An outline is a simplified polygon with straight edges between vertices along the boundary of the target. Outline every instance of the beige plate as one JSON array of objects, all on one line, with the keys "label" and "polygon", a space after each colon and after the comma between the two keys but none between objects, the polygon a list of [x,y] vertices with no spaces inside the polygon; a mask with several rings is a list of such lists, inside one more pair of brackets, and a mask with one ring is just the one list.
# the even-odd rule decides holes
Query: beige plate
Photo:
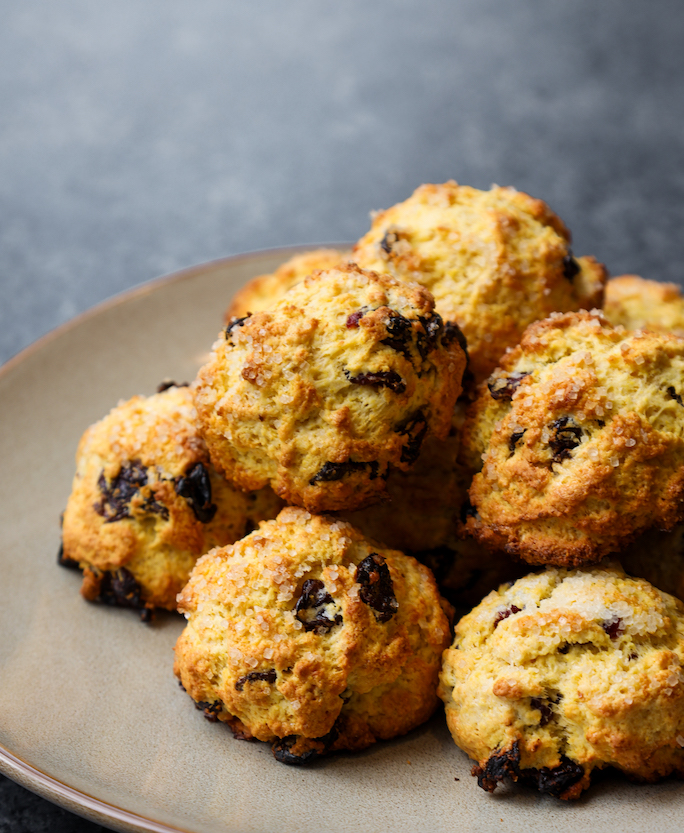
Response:
[{"label": "beige plate", "polygon": [[54,563],[59,544],[59,516],[69,494],[75,449],[82,431],[124,397],[151,392],[164,377],[189,382],[220,328],[223,310],[233,292],[251,276],[272,270],[293,252],[280,250],[243,256],[196,267],[121,296],[51,334],[7,364],[0,373],[1,426],[0,431],[0,558],[5,596],[0,613],[0,771],[34,791],[90,819],[121,830],[323,833],[503,831],[681,831],[684,808],[684,787],[678,782],[636,787],[613,775],[599,781],[580,802],[566,804],[516,788],[484,794],[469,774],[470,762],[451,742],[442,715],[406,737],[356,755],[340,755],[303,770],[276,763],[268,746],[235,741],[225,726],[207,723],[178,686],[171,670],[173,645],[183,621],[169,614],[150,627],[140,623],[133,612],[87,605],[78,595],[79,575]]}]

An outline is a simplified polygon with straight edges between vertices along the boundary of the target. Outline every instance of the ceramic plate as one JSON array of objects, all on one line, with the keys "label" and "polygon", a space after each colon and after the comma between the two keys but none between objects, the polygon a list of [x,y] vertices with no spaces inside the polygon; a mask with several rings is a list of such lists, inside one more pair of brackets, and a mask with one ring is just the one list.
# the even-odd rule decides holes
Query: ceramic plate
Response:
[{"label": "ceramic plate", "polygon": [[77,442],[87,426],[104,415],[121,398],[152,393],[163,378],[190,381],[219,331],[223,311],[234,291],[252,276],[271,270],[294,252],[279,250],[231,258],[190,269],[118,297],[52,333],[8,363],[0,372],[0,565],[4,595],[0,617],[0,771],[34,791],[79,814],[119,830],[329,833],[384,831],[419,833],[498,831],[681,831],[684,808],[684,786],[676,781],[637,787],[614,775],[600,780],[580,801],[568,804],[513,787],[485,795],[469,774],[471,763],[452,743],[441,714],[407,736],[354,755],[342,754],[302,770],[276,763],[267,745],[235,741],[226,726],[207,723],[177,684],[172,672],[172,649],[184,620],[168,613],[146,627],[133,612],[89,605],[79,597],[80,575],[56,566],[60,515],[69,494]]}]

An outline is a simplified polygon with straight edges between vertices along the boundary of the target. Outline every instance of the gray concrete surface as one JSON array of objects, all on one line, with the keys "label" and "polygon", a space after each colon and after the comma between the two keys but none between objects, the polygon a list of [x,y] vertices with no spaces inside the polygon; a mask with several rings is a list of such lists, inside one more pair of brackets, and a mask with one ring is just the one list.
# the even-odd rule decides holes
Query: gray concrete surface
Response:
[{"label": "gray concrete surface", "polygon": [[[472,185],[511,184],[549,201],[574,232],[576,253],[599,256],[614,274],[629,271],[660,279],[684,281],[684,5],[678,0],[394,0],[323,2],[319,0],[118,0],[109,3],[84,0],[0,0],[0,362],[5,360],[42,334],[109,295],[177,268],[234,253],[285,244],[354,239],[366,230],[368,211],[404,199],[420,182],[453,179]],[[97,829],[0,778],[0,833]]]}]

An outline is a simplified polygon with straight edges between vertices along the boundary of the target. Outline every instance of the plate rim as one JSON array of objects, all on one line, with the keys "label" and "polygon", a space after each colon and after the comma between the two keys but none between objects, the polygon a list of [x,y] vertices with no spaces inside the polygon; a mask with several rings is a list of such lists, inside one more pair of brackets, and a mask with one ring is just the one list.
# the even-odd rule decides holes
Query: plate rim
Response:
[{"label": "plate rim", "polygon": [[[162,833],[191,833],[189,828],[171,826],[124,809],[96,798],[51,776],[16,755],[0,743],[0,773],[26,789],[74,814],[82,816],[90,821],[123,831]],[[154,292],[174,283],[190,280],[200,274],[261,257],[282,253],[284,261],[296,253],[321,248],[349,249],[353,244],[347,242],[296,244],[252,250],[195,264],[145,281],[108,297],[48,331],[12,356],[0,366],[0,380],[4,379],[23,363],[66,333],[109,309]]]},{"label": "plate rim", "polygon": [[135,298],[147,295],[166,285],[191,279],[201,272],[220,268],[229,264],[255,259],[261,256],[283,254],[293,256],[298,253],[321,248],[328,248],[341,250],[350,249],[355,243],[337,241],[328,243],[295,244],[257,249],[205,261],[149,279],[109,296],[64,322],[55,326],[8,358],[4,363],[0,364],[0,378],[15,368],[18,364],[61,335],[102,312]]}]

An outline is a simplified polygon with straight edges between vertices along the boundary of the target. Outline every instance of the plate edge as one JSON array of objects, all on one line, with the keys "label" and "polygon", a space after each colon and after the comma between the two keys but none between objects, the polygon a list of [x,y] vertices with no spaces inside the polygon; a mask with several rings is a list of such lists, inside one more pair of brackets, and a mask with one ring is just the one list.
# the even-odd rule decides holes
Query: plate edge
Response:
[{"label": "plate edge", "polygon": [[23,348],[0,365],[0,378],[12,372],[16,366],[66,332],[109,308],[117,306],[134,298],[149,294],[166,285],[190,279],[207,270],[218,269],[229,264],[257,258],[264,255],[274,255],[280,252],[285,256],[320,248],[333,248],[342,250],[351,248],[354,244],[347,242],[300,244],[254,250],[199,263],[143,282],[109,297],[53,328]]}]

